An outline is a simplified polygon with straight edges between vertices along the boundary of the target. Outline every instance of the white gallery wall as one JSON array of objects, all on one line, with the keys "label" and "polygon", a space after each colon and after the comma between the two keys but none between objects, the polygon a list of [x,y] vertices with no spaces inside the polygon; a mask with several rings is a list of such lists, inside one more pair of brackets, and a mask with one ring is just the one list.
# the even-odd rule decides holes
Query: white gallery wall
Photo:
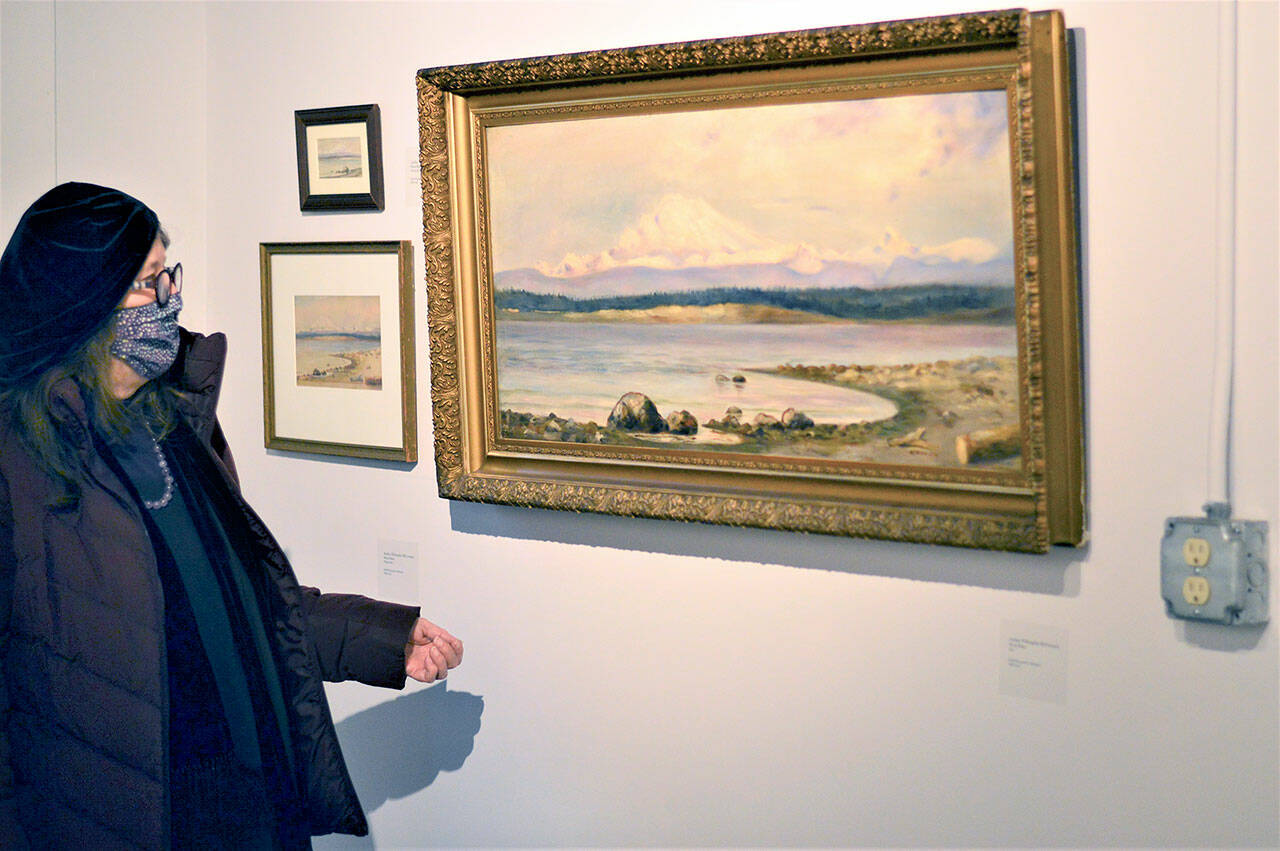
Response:
[{"label": "white gallery wall", "polygon": [[[189,326],[226,332],[232,347],[221,411],[249,499],[285,544],[304,582],[377,596],[380,541],[416,543],[423,612],[464,638],[467,660],[443,685],[394,693],[344,683],[329,689],[340,733],[373,828],[371,839],[322,839],[317,847],[544,846],[1128,846],[1280,844],[1280,619],[1264,630],[1229,630],[1168,620],[1158,593],[1158,545],[1165,516],[1198,512],[1205,499],[1213,336],[1217,9],[1213,3],[1060,3],[1079,45],[1090,544],[1039,557],[456,503],[438,498],[432,461],[414,72],[428,66],[984,9],[959,2],[679,2],[3,3],[0,25],[0,234],[6,239],[23,207],[57,179],[113,183],[151,203],[178,238],[171,254],[187,268]],[[264,451],[258,246],[260,242],[414,239],[421,461],[414,468]],[[1271,524],[1271,566],[1280,562],[1280,277],[1277,259],[1277,5],[1240,3],[1238,313],[1233,438],[1235,515]],[[300,214],[298,209],[293,110],[377,102],[381,106],[387,208],[381,213]],[[1062,702],[1001,694],[1002,631],[1012,626],[1063,636]]]}]

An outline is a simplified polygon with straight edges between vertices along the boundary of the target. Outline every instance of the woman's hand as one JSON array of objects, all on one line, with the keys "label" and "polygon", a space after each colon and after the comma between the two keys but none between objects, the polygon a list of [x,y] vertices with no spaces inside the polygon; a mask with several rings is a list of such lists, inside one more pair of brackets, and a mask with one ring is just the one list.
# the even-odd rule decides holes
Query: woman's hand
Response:
[{"label": "woman's hand", "polygon": [[463,646],[461,641],[444,629],[420,617],[415,624],[405,649],[406,661],[406,672],[409,677],[422,682],[431,683],[445,678],[449,670],[458,666],[462,660]]}]

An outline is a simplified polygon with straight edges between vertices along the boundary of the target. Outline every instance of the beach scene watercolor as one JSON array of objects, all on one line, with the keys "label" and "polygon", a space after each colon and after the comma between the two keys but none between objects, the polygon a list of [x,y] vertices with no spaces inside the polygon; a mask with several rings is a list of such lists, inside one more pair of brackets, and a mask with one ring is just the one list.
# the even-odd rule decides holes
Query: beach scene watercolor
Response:
[{"label": "beach scene watercolor", "polygon": [[500,434],[505,438],[605,445],[644,446],[893,464],[1014,467],[1020,463],[1021,441],[1009,125],[1006,91],[991,90],[778,104],[489,127],[485,135]]},{"label": "beach scene watercolor", "polygon": [[383,381],[380,295],[344,296],[322,295],[296,295],[294,299],[296,378],[298,387],[318,387],[363,390],[381,390]]},{"label": "beach scene watercolor", "polygon": [[358,136],[321,138],[316,141],[318,162],[318,178],[323,179],[353,178],[362,176],[361,140]]}]

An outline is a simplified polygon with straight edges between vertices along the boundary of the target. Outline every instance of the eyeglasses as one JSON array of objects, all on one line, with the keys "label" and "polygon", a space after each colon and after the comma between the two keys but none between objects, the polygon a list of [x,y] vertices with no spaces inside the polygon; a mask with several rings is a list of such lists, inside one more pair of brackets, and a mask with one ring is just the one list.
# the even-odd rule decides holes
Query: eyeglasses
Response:
[{"label": "eyeglasses", "polygon": [[173,266],[163,269],[152,278],[136,281],[131,286],[131,290],[151,289],[155,291],[157,305],[164,306],[173,294],[180,292],[182,285],[182,267],[180,262]]}]

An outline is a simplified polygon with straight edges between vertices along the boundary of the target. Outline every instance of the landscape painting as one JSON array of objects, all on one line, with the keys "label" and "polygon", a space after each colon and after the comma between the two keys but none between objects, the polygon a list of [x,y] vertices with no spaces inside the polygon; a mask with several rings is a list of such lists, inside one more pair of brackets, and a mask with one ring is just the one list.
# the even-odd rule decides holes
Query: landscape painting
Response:
[{"label": "landscape painting", "polygon": [[357,136],[322,138],[317,140],[318,174],[320,179],[352,178],[363,176],[361,139]]},{"label": "landscape painting", "polygon": [[339,296],[329,295],[294,295],[296,378],[298,387],[320,387],[365,390],[382,390],[383,379],[380,295]]},{"label": "landscape painting", "polygon": [[896,465],[1018,468],[1022,446],[1008,91],[995,88],[661,112],[489,126],[485,143],[499,437],[514,440],[658,448]]}]

